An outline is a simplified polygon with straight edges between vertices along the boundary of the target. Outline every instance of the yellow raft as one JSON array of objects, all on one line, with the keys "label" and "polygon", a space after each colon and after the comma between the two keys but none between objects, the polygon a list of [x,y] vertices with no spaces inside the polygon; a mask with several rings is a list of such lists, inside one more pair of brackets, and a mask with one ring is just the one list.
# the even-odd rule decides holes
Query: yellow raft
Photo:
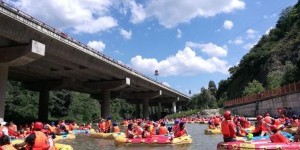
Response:
[{"label": "yellow raft", "polygon": [[[70,145],[65,144],[55,143],[55,149],[60,150],[73,150],[73,147]],[[24,139],[14,139],[16,140],[12,140],[11,143],[12,145],[22,143],[24,142]]]},{"label": "yellow raft", "polygon": [[68,134],[66,135],[56,135],[56,138],[53,140],[55,141],[69,139],[67,140],[72,140],[76,138],[77,137],[73,134]]},{"label": "yellow raft", "polygon": [[221,134],[221,129],[219,128],[215,128],[217,129],[205,129],[205,130],[204,134],[207,135],[220,134]]},{"label": "yellow raft", "polygon": [[297,132],[297,127],[294,127],[290,128],[284,128],[283,131],[284,131],[291,134],[296,134]]},{"label": "yellow raft", "polygon": [[130,144],[141,145],[145,144],[150,145],[173,145],[188,144],[192,143],[192,139],[190,135],[188,135],[176,138],[171,139],[170,140],[168,136],[160,135],[154,135],[150,138],[141,138],[129,139],[125,137],[121,137],[121,136],[115,138],[114,141],[115,145],[117,146]]}]

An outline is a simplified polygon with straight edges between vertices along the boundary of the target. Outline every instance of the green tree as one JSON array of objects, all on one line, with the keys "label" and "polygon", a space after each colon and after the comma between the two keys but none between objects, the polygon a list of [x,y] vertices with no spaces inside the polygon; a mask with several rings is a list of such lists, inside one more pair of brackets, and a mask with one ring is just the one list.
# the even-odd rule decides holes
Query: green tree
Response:
[{"label": "green tree", "polygon": [[264,87],[263,86],[259,81],[255,80],[251,81],[253,82],[248,83],[248,84],[245,88],[243,92],[243,95],[246,96],[254,94],[257,94],[263,91],[264,91]]},{"label": "green tree", "polygon": [[267,89],[272,89],[280,87],[283,81],[283,72],[281,71],[272,71],[274,72],[270,72],[267,76]]},{"label": "green tree", "polygon": [[10,121],[12,120],[16,123],[25,123],[29,122],[34,121],[37,119],[38,109],[38,99],[39,97],[37,92],[34,92],[26,90],[22,87],[20,82],[10,81],[8,83],[6,98],[5,105],[5,117],[6,121]]},{"label": "green tree", "polygon": [[211,95],[215,96],[216,94],[217,89],[216,85],[214,81],[210,80],[208,86],[208,88],[211,93]]},{"label": "green tree", "polygon": [[294,65],[294,63],[293,65],[291,61],[286,61],[285,66],[284,68],[285,72],[283,76],[283,80],[282,85],[283,85],[294,82],[296,78],[297,66]]}]

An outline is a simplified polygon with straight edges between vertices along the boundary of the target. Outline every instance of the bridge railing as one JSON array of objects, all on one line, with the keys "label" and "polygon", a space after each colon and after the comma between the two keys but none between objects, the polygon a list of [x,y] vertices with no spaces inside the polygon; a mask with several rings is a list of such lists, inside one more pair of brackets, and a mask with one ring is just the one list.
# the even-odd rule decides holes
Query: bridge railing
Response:
[{"label": "bridge railing", "polygon": [[10,11],[16,14],[21,16],[31,22],[37,24],[41,27],[45,28],[45,29],[54,33],[62,38],[74,43],[79,46],[84,48],[91,52],[100,56],[106,60],[107,60],[122,67],[123,68],[135,73],[162,86],[166,88],[176,92],[177,93],[179,93],[184,96],[187,97],[189,97],[182,93],[177,90],[173,89],[168,86],[164,85],[162,82],[158,82],[152,78],[141,73],[142,72],[137,71],[126,65],[98,51],[90,47],[71,37],[67,34],[63,32],[58,30],[51,26],[46,24],[43,22],[31,16],[8,4],[1,0],[0,1],[0,6],[1,6]]},{"label": "bridge railing", "polygon": [[265,91],[258,94],[256,94],[248,96],[235,99],[224,102],[224,106],[227,107],[233,106],[250,103],[274,97],[291,94],[293,93],[300,92],[300,81],[292,83],[283,86],[279,88],[268,90]]}]

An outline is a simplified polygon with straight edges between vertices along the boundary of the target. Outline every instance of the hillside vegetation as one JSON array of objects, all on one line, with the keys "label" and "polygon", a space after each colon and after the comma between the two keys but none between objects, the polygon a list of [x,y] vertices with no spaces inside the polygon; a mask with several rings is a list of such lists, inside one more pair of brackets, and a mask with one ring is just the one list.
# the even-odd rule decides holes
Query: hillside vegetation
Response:
[{"label": "hillside vegetation", "polygon": [[257,93],[263,90],[271,89],[300,80],[300,75],[299,71],[300,67],[300,6],[299,1],[295,6],[287,8],[283,10],[278,21],[277,22],[275,27],[267,34],[262,36],[259,42],[243,57],[238,65],[229,69],[230,75],[229,79],[220,81],[216,95],[216,100],[228,100],[239,97]]}]

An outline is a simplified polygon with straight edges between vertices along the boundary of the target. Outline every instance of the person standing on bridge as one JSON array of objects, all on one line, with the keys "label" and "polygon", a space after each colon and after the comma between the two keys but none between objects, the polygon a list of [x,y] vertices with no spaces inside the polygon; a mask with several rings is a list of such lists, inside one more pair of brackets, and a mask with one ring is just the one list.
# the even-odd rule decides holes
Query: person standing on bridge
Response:
[{"label": "person standing on bridge", "polygon": [[224,142],[232,142],[236,141],[236,127],[233,121],[232,122],[231,112],[228,110],[227,110],[223,113],[224,119],[221,124],[221,131],[223,135],[223,138]]}]

